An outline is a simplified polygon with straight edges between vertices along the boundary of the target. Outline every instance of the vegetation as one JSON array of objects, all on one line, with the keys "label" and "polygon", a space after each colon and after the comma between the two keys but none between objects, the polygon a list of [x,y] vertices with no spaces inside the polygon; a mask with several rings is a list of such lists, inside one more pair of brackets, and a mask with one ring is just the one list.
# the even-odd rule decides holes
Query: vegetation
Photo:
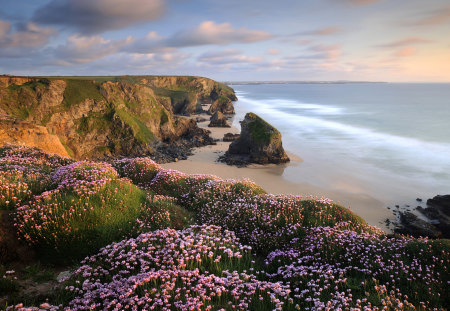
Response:
[{"label": "vegetation", "polygon": [[[45,309],[96,310],[148,309],[187,310],[337,310],[341,309],[380,310],[444,310],[449,308],[448,283],[450,279],[450,242],[446,240],[428,240],[388,234],[366,224],[359,216],[327,199],[289,195],[268,194],[252,181],[223,180],[212,175],[190,175],[162,168],[149,158],[115,160],[112,164],[86,161],[71,163],[30,149],[7,147],[0,150],[0,154],[11,162],[23,160],[23,165],[32,168],[47,166],[42,171],[51,181],[46,192],[33,194],[33,200],[17,208],[15,221],[18,234],[22,241],[35,249],[43,265],[35,264],[14,273],[3,263],[0,270],[4,277],[0,284],[0,289],[9,295],[8,306],[22,302]],[[47,266],[51,261],[61,264],[74,263],[85,257],[80,264],[66,268],[72,271],[59,288],[48,295],[26,300],[20,294],[20,282],[24,277],[37,282],[52,282],[56,272]]]},{"label": "vegetation", "polygon": [[248,113],[247,115],[251,120],[248,125],[249,126],[250,134],[253,140],[258,143],[269,143],[274,136],[279,133],[276,129],[260,117],[253,113]]},{"label": "vegetation", "polygon": [[79,104],[81,102],[87,99],[91,99],[99,101],[104,99],[99,90],[99,85],[91,80],[67,79],[66,82],[66,86],[64,94],[63,106],[67,109],[73,105]]}]

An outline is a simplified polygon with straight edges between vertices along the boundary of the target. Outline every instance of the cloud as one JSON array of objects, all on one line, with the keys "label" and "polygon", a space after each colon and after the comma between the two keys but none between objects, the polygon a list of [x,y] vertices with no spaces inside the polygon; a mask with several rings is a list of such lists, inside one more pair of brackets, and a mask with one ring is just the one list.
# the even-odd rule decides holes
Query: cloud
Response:
[{"label": "cloud", "polygon": [[340,32],[343,30],[339,27],[333,26],[328,26],[330,27],[326,27],[310,31],[302,32],[301,32],[294,35],[304,35],[321,36],[332,35]]},{"label": "cloud", "polygon": [[332,45],[327,45],[321,44],[310,47],[309,50],[316,53],[311,56],[316,56],[316,58],[322,58],[331,61],[337,60],[341,54],[341,46],[337,44]]},{"label": "cloud", "polygon": [[213,65],[231,65],[241,63],[249,64],[260,63],[263,61],[263,57],[251,57],[243,55],[241,51],[233,49],[226,49],[228,50],[214,51],[206,52],[199,57],[198,60],[203,63],[207,63]]},{"label": "cloud", "polygon": [[279,54],[279,50],[275,48],[271,48],[267,50],[267,54],[272,55],[277,55]]},{"label": "cloud", "polygon": [[48,43],[49,37],[55,34],[55,30],[48,28],[44,28],[37,25],[35,23],[29,22],[25,24],[18,24],[15,32],[11,33],[11,23],[0,20],[0,47],[3,48],[13,49],[28,48],[39,48],[44,46]]},{"label": "cloud", "polygon": [[394,53],[394,56],[399,57],[405,57],[414,55],[416,52],[416,48],[412,47],[406,47],[399,50]]},{"label": "cloud", "polygon": [[74,28],[84,34],[91,34],[111,30],[120,29],[139,22],[145,22],[157,19],[163,15],[164,9],[164,0],[98,0],[52,0],[51,2],[40,8],[36,11],[33,17],[33,21],[43,24],[58,25]]},{"label": "cloud", "polygon": [[344,0],[344,1],[353,6],[360,6],[369,5],[378,2],[383,1],[381,0]]},{"label": "cloud", "polygon": [[229,23],[216,24],[214,21],[206,21],[194,28],[181,31],[176,33],[166,41],[169,46],[177,47],[196,46],[202,45],[215,44],[224,45],[232,43],[250,43],[267,40],[273,37],[272,35],[266,32],[257,30],[250,30],[243,27],[239,28],[235,28]]},{"label": "cloud", "polygon": [[56,58],[59,59],[61,64],[65,65],[73,63],[86,63],[118,52],[120,48],[124,46],[130,42],[131,38],[120,40],[107,40],[100,36],[90,36],[72,35],[67,40],[65,44],[57,47],[53,52]]},{"label": "cloud", "polygon": [[389,48],[394,48],[408,46],[417,44],[428,43],[432,42],[431,40],[423,39],[425,38],[415,37],[408,37],[402,39],[391,42],[386,44],[378,45],[378,47]]},{"label": "cloud", "polygon": [[425,26],[438,25],[446,23],[450,23],[450,6],[447,6],[436,10],[430,11],[424,16],[415,20],[407,22],[406,25],[413,26]]},{"label": "cloud", "polygon": [[158,52],[169,52],[174,49],[179,48],[207,45],[225,45],[235,43],[251,43],[270,39],[273,36],[268,33],[256,30],[249,30],[245,28],[234,28],[230,23],[217,24],[212,21],[205,21],[196,27],[180,31],[168,37],[161,36],[155,32],[149,32],[144,38],[133,38],[133,41],[121,50],[132,53],[142,53],[142,54]]}]

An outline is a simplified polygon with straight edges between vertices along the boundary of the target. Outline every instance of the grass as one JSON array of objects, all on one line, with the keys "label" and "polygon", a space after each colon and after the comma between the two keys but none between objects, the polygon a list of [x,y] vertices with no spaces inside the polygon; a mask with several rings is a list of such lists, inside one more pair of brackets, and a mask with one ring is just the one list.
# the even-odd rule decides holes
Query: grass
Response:
[{"label": "grass", "polygon": [[131,128],[136,139],[142,143],[147,144],[151,143],[155,140],[155,136],[145,125],[138,117],[123,109],[117,109],[116,112],[120,119],[125,123]]},{"label": "grass", "polygon": [[253,113],[247,113],[246,118],[250,119],[250,122],[248,122],[248,125],[252,139],[256,142],[259,143],[269,144],[275,135],[281,135],[275,128],[257,115]]},{"label": "grass", "polygon": [[63,107],[68,110],[71,106],[76,105],[87,99],[91,99],[99,101],[104,100],[104,98],[100,92],[100,86],[92,80],[68,79],[66,81],[66,87],[64,93]]}]

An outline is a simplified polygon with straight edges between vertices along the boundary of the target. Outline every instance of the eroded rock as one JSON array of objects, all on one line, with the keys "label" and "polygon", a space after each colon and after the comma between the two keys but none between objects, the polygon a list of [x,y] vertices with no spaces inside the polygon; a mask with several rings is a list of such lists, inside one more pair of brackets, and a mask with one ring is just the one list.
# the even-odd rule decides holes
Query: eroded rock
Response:
[{"label": "eroded rock", "polygon": [[241,131],[239,139],[238,139],[231,143],[228,150],[220,160],[232,165],[246,165],[251,163],[264,164],[274,163],[276,164],[290,162],[289,158],[283,148],[282,143],[282,137],[279,131],[260,117],[253,113],[247,113],[243,121],[241,121]]}]

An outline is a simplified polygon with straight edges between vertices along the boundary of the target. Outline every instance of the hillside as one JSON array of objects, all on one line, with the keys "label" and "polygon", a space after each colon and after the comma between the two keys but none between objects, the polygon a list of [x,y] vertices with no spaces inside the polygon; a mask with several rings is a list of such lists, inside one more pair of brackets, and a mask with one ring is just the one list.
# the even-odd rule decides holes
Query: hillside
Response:
[{"label": "hillside", "polygon": [[165,170],[149,158],[122,159],[109,162],[76,161],[45,153],[35,148],[7,146],[0,149],[0,308],[6,307],[10,310],[348,310],[448,310],[450,303],[448,292],[450,257],[450,240],[428,240],[399,235],[389,235],[371,226],[348,209],[322,198],[269,194],[250,180],[225,180],[209,175],[189,175],[173,170]]},{"label": "hillside", "polygon": [[[50,135],[55,135],[60,141],[60,145],[49,149],[37,141],[32,145],[51,152],[64,148],[67,154],[76,159],[96,159],[108,157],[129,156],[141,154],[154,155],[167,149],[167,145],[183,140],[182,149],[193,147],[192,140],[198,145],[210,143],[206,132],[198,128],[195,122],[185,116],[202,111],[202,104],[213,104],[220,101],[222,109],[228,109],[236,98],[232,89],[225,85],[206,78],[181,76],[130,76],[108,77],[26,77],[0,76],[0,113],[4,119],[14,120],[23,128],[29,125],[29,132],[33,135],[36,126],[44,127]],[[10,126],[0,119],[0,129]],[[0,138],[7,143],[10,137],[4,136]],[[16,139],[11,139],[10,143],[21,143]],[[46,136],[46,140],[53,139]]]}]

